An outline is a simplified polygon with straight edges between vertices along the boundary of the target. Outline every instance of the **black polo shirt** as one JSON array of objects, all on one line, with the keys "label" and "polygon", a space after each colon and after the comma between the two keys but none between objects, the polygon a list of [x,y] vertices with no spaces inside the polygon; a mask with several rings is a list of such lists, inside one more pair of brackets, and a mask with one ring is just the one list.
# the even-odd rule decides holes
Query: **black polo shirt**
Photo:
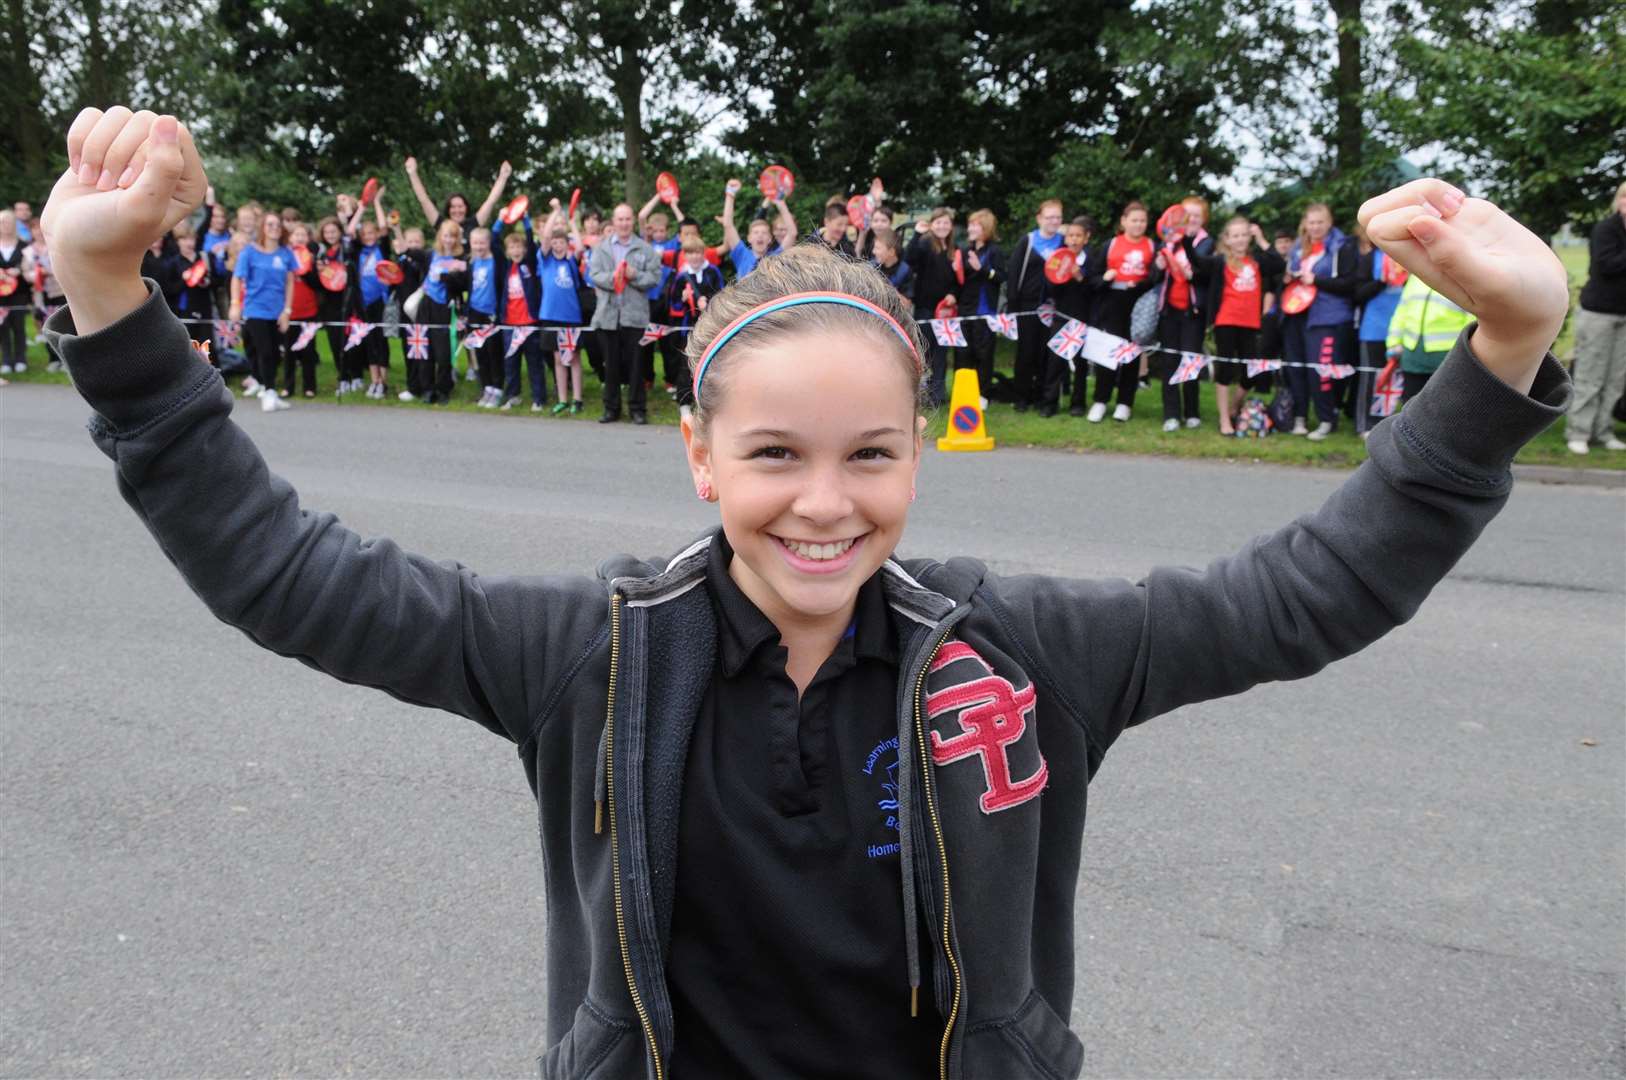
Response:
[{"label": "black polo shirt", "polygon": [[711,545],[707,575],[718,622],[718,659],[695,725],[688,758],[680,823],[676,899],[667,972],[675,1013],[674,1077],[908,1077],[934,1074],[943,1022],[929,1002],[932,939],[923,926],[921,1015],[911,1019],[903,933],[896,801],[898,633],[877,576],[862,585],[850,630],[798,700],[777,630],[728,575],[731,551],[720,535]]}]

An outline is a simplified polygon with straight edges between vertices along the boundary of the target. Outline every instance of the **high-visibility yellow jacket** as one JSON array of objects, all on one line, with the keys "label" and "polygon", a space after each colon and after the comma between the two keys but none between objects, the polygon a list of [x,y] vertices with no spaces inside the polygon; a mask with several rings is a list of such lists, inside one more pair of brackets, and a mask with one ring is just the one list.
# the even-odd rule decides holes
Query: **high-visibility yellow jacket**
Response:
[{"label": "high-visibility yellow jacket", "polygon": [[1431,373],[1437,369],[1463,330],[1474,319],[1473,315],[1430,287],[1413,274],[1405,284],[1397,307],[1389,324],[1386,343],[1388,352],[1401,352],[1401,371]]}]

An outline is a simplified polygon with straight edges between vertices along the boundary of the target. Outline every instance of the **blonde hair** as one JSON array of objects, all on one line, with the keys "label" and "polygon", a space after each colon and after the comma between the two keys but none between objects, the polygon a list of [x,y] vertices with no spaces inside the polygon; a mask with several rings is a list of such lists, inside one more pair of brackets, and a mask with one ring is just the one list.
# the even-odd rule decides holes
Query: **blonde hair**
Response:
[{"label": "blonde hair", "polygon": [[852,296],[880,308],[908,333],[914,353],[905,348],[894,331],[872,313],[834,304],[805,304],[762,315],[740,330],[706,368],[701,393],[693,404],[696,427],[702,431],[719,406],[726,391],[728,367],[750,349],[762,349],[793,334],[842,332],[865,335],[904,370],[915,406],[919,410],[923,386],[920,359],[927,349],[909,306],[899,292],[874,267],[834,251],[821,244],[803,244],[759,261],[757,268],[713,297],[691,333],[686,355],[695,371],[710,344],[725,327],[757,307],[784,296],[807,292],[833,292]]},{"label": "blonde hair", "polygon": [[1244,215],[1234,215],[1225,222],[1222,229],[1221,240],[1222,253],[1228,267],[1234,271],[1240,268],[1247,256],[1235,256],[1227,245],[1223,245],[1223,235],[1234,225],[1251,226],[1251,221]]},{"label": "blonde hair", "polygon": [[699,253],[703,254],[705,250],[705,245],[702,239],[697,236],[691,236],[683,241],[681,245],[681,251],[685,254]]},{"label": "blonde hair", "polygon": [[1332,214],[1330,206],[1323,202],[1312,202],[1305,207],[1298,228],[1298,243],[1301,251],[1301,255],[1308,254],[1309,246],[1306,224],[1309,216],[1314,212],[1319,210],[1327,215],[1330,224],[1332,220]]},{"label": "blonde hair", "polygon": [[[461,224],[447,216],[440,223],[435,232],[434,250],[441,254],[454,254],[462,239],[462,229]],[[453,246],[447,248],[448,243]]]},{"label": "blonde hair", "polygon": [[992,243],[997,240],[998,230],[998,220],[991,210],[984,208],[972,212],[968,217],[968,224],[974,222],[981,226],[984,243]]}]

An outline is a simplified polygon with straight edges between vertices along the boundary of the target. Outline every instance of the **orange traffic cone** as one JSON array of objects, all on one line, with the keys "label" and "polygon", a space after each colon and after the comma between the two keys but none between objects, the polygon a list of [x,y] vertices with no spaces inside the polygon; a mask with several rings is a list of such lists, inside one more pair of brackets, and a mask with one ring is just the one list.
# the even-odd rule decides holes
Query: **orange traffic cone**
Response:
[{"label": "orange traffic cone", "polygon": [[939,451],[988,451],[995,448],[995,440],[987,434],[977,374],[973,368],[962,368],[955,372],[946,435],[936,440]]}]

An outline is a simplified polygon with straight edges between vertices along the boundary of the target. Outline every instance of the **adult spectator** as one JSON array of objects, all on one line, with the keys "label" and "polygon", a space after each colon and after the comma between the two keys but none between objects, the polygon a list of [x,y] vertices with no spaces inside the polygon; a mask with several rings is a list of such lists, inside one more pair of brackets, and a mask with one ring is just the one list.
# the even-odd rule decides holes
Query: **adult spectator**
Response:
[{"label": "adult spectator", "polygon": [[1597,224],[1591,233],[1589,278],[1580,295],[1580,308],[1575,317],[1575,353],[1572,374],[1576,388],[1566,420],[1566,440],[1570,452],[1585,455],[1596,442],[1613,451],[1626,450],[1626,444],[1612,433],[1612,407],[1626,390],[1626,182],[1615,193],[1613,212]]},{"label": "adult spectator", "polygon": [[652,246],[634,233],[634,210],[628,203],[617,204],[612,214],[610,231],[590,250],[588,275],[596,291],[597,304],[592,317],[592,326],[599,339],[604,356],[603,411],[599,423],[610,423],[621,419],[621,386],[628,384],[628,407],[633,424],[646,424],[645,384],[639,373],[640,339],[651,318],[648,292],[660,279],[661,259]]}]

